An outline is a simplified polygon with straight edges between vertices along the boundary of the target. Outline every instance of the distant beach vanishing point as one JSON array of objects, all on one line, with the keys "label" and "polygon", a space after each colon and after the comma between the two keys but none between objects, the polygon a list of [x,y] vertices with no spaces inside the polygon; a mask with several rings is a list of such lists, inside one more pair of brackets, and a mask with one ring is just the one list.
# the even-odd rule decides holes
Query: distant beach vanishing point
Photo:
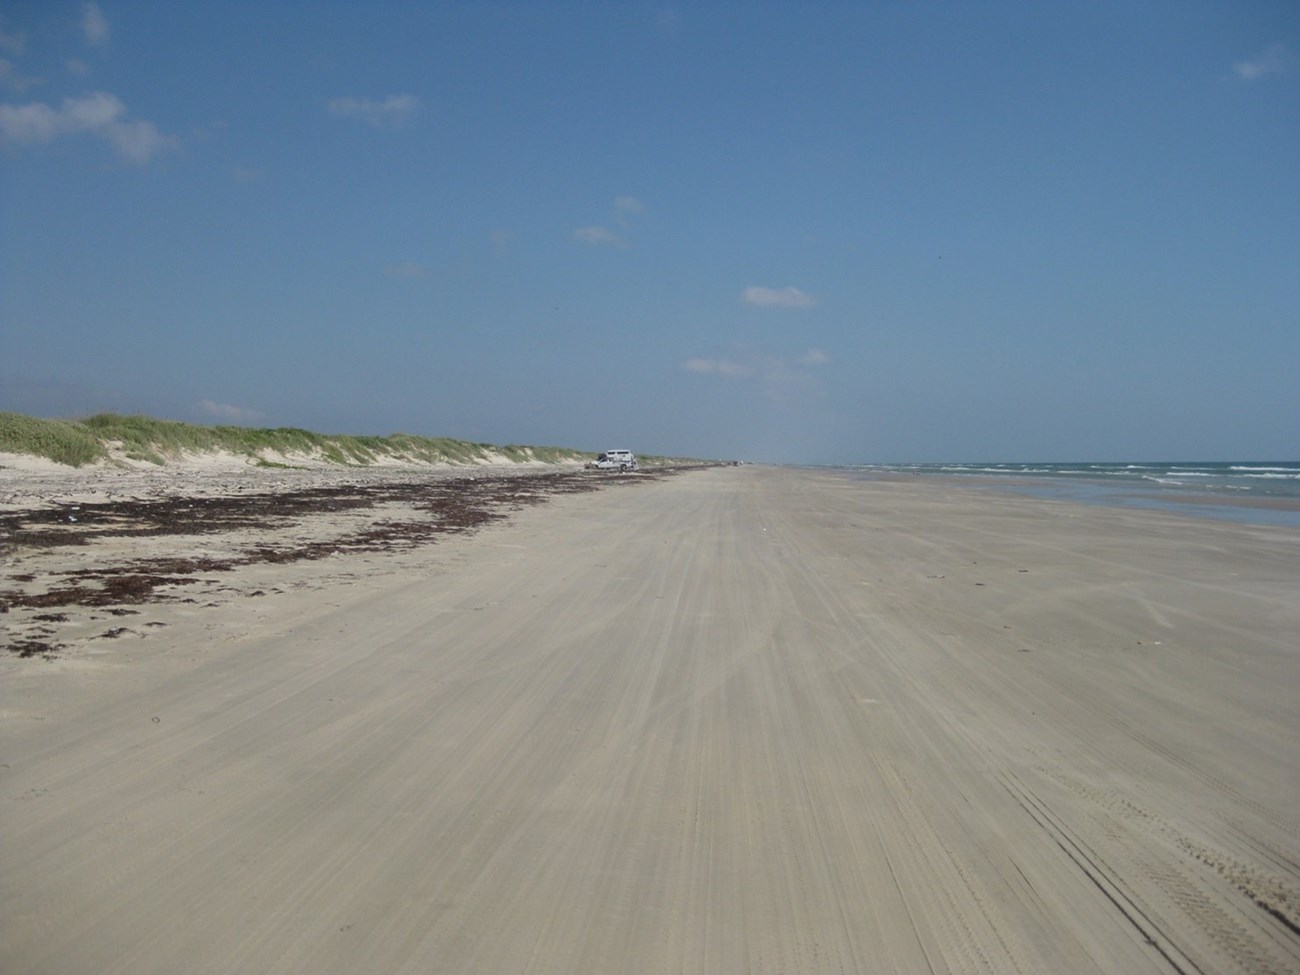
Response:
[{"label": "distant beach vanishing point", "polygon": [[977,489],[952,478],[743,465],[606,475],[540,467],[533,472],[249,471],[214,492],[212,474],[126,474],[117,480],[4,481],[11,535],[0,587],[6,642],[31,641],[33,654],[1,654],[0,968],[6,975],[153,972],[900,972],[1300,972],[1300,528],[1195,517],[1195,509],[1147,509]]}]

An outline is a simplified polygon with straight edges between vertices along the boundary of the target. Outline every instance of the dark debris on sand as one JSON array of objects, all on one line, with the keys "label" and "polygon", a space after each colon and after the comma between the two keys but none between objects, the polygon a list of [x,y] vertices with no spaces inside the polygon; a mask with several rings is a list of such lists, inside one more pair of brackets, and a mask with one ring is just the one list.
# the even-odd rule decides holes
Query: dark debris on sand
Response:
[{"label": "dark debris on sand", "polygon": [[[590,491],[606,485],[638,483],[677,472],[675,468],[662,468],[628,477],[612,477],[580,472],[469,476],[426,481],[337,486],[211,497],[167,497],[158,499],[91,502],[0,514],[0,536],[7,546],[50,549],[63,546],[82,546],[99,538],[213,535],[244,529],[276,530],[284,541],[251,545],[230,558],[143,558],[114,566],[79,569],[61,573],[62,580],[39,592],[11,588],[0,591],[0,614],[12,608],[115,607],[176,599],[167,589],[196,584],[206,575],[261,563],[283,564],[320,559],[339,553],[392,551],[413,548],[449,533],[467,533],[523,507],[544,502],[552,495]],[[323,514],[367,510],[385,504],[403,504],[416,516],[374,520],[358,531],[328,539],[294,542],[293,525]],[[63,645],[32,639],[6,641],[9,651],[23,657],[52,657]],[[11,576],[10,581],[35,582],[33,575]],[[52,621],[56,613],[36,617]]]}]

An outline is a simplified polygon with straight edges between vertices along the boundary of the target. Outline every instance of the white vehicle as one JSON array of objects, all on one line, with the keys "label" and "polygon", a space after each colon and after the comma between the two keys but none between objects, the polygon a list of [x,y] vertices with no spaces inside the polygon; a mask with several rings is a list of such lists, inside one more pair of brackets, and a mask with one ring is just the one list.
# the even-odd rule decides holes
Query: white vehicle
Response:
[{"label": "white vehicle", "polygon": [[597,470],[618,470],[622,472],[638,470],[638,463],[631,451],[623,449],[603,451],[595,460],[588,463],[586,468]]}]

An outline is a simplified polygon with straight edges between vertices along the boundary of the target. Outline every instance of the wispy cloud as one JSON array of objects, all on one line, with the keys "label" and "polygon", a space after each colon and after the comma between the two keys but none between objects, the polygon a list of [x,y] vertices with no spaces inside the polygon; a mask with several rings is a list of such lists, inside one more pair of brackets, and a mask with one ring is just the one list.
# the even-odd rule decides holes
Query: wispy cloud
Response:
[{"label": "wispy cloud", "polygon": [[424,267],[414,262],[407,261],[385,267],[385,273],[388,277],[402,279],[423,279],[429,277],[430,272]]},{"label": "wispy cloud", "polygon": [[347,97],[334,99],[328,103],[328,111],[337,117],[359,121],[378,128],[395,128],[403,124],[418,111],[421,102],[416,96],[409,94],[389,95],[383,101],[366,98]]},{"label": "wispy cloud", "polygon": [[790,401],[798,392],[818,394],[821,388],[820,381],[815,374],[817,369],[832,362],[830,357],[821,350],[813,348],[792,359],[743,349],[728,357],[692,357],[683,361],[681,367],[684,371],[706,376],[716,376],[724,379],[756,382],[767,398],[779,402]]},{"label": "wispy cloud", "polygon": [[22,93],[29,88],[42,84],[42,79],[23,75],[17,65],[7,59],[0,58],[0,85],[10,90]]},{"label": "wispy cloud", "polygon": [[199,410],[205,415],[228,422],[239,423],[253,422],[264,418],[264,413],[251,409],[204,399],[198,405]]},{"label": "wispy cloud", "polygon": [[606,246],[624,248],[630,245],[624,234],[630,228],[633,216],[643,213],[647,206],[639,199],[629,195],[621,195],[614,198],[612,205],[612,220],[622,233],[611,229],[607,226],[598,224],[576,228],[573,232],[573,238],[592,246]]},{"label": "wispy cloud", "polygon": [[1242,80],[1251,81],[1268,75],[1288,73],[1294,65],[1294,60],[1286,46],[1280,43],[1274,43],[1265,48],[1257,57],[1234,64],[1233,69]]},{"label": "wispy cloud", "polygon": [[779,307],[788,308],[813,306],[817,300],[797,287],[772,288],[761,286],[751,286],[742,291],[742,299],[745,303],[760,307]]},{"label": "wispy cloud", "polygon": [[0,30],[0,49],[16,56],[20,55],[24,52],[26,40],[25,35],[21,34],[10,34]]},{"label": "wispy cloud", "polygon": [[831,360],[827,354],[817,348],[812,348],[794,361],[801,366],[815,367],[829,364]]},{"label": "wispy cloud", "polygon": [[97,47],[105,45],[109,41],[111,32],[108,21],[96,3],[90,2],[83,4],[80,24],[83,38],[88,45]]},{"label": "wispy cloud", "polygon": [[116,96],[103,92],[95,92],[79,98],[65,98],[58,109],[44,102],[34,102],[23,105],[0,105],[0,142],[16,146],[41,145],[64,136],[88,133],[105,140],[123,160],[141,166],[162,151],[179,148],[179,140],[174,136],[164,135],[152,122],[129,118],[126,107]]},{"label": "wispy cloud", "polygon": [[620,226],[627,227],[632,216],[644,212],[646,206],[638,199],[631,196],[620,196],[615,198],[614,205],[615,219]]},{"label": "wispy cloud", "polygon": [[[32,87],[43,83],[42,79],[24,75],[18,65],[5,58],[0,58],[0,86],[21,93]],[[24,34],[10,34],[0,31],[0,51],[15,57],[21,57],[25,51],[26,39]]]},{"label": "wispy cloud", "polygon": [[620,236],[604,226],[593,225],[589,226],[576,228],[573,232],[574,239],[592,246],[626,247],[627,243]]},{"label": "wispy cloud", "polygon": [[178,149],[180,145],[179,139],[173,136],[164,135],[150,122],[142,120],[125,120],[112,123],[104,130],[103,135],[122,158],[136,165],[142,165],[150,160],[156,154],[167,149]]}]

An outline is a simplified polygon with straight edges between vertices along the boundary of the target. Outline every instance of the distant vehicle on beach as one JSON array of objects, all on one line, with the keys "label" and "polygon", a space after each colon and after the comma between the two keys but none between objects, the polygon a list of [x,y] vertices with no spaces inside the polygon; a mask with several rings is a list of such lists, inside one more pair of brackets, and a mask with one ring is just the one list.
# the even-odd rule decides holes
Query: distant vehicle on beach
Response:
[{"label": "distant vehicle on beach", "polygon": [[586,465],[587,469],[596,470],[618,470],[622,472],[638,470],[637,460],[630,450],[620,449],[602,452],[597,458]]}]

